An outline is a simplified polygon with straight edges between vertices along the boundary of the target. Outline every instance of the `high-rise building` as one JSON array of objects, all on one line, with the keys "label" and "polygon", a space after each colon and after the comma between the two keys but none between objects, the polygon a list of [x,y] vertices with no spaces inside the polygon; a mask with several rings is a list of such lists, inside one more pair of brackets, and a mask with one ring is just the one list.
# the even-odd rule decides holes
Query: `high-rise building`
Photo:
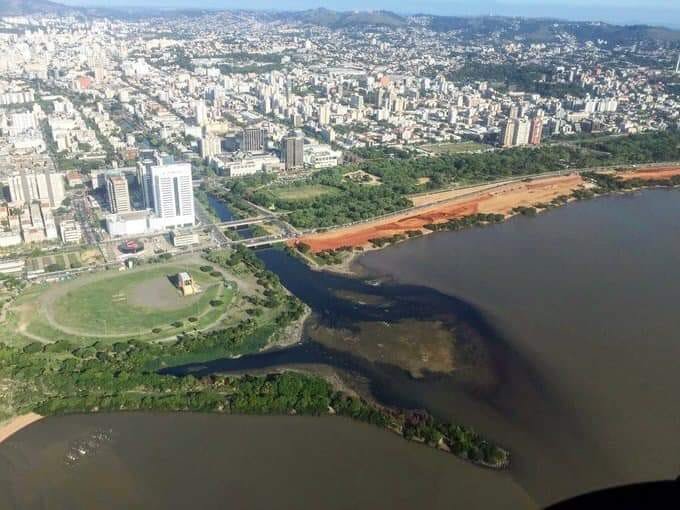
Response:
[{"label": "high-rise building", "polygon": [[204,126],[207,122],[207,107],[204,100],[197,100],[194,105],[195,113],[195,119],[198,126]]},{"label": "high-rise building", "polygon": [[241,134],[240,148],[243,152],[259,152],[264,150],[265,144],[265,130],[257,127],[244,128]]},{"label": "high-rise building", "polygon": [[144,208],[149,209],[154,209],[154,202],[153,185],[151,177],[151,167],[155,165],[160,165],[164,164],[161,156],[157,151],[148,149],[140,151],[140,160],[137,164],[137,183],[142,192],[142,195],[144,203]]},{"label": "high-rise building", "polygon": [[452,106],[449,108],[448,115],[448,123],[452,125],[454,125],[457,123],[458,113],[456,108]]},{"label": "high-rise building", "polygon": [[50,172],[49,170],[39,171],[27,171],[22,169],[16,174],[9,176],[8,181],[11,202],[15,205],[20,206],[33,201],[38,200],[50,207],[58,207],[64,201],[64,179],[63,174]]},{"label": "high-rise building", "polygon": [[107,193],[110,209],[112,213],[122,213],[131,211],[128,183],[125,177],[121,175],[112,175],[107,178]]},{"label": "high-rise building", "polygon": [[530,126],[529,121],[525,118],[521,118],[517,120],[515,129],[514,131],[513,146],[521,146],[529,144],[529,136]]},{"label": "high-rise building", "polygon": [[303,149],[304,143],[303,138],[296,133],[292,133],[282,139],[284,161],[286,170],[298,169],[303,168]]},{"label": "high-rise building", "polygon": [[137,163],[137,183],[141,190],[145,209],[153,209],[153,187],[152,185],[150,167],[151,169],[151,163],[146,161],[141,161]]},{"label": "high-rise building", "polygon": [[211,134],[207,134],[199,140],[199,144],[200,156],[205,159],[215,156],[221,152],[221,139],[217,136]]},{"label": "high-rise building", "polygon": [[350,98],[350,105],[354,108],[363,108],[364,106],[364,100],[363,96],[357,94],[353,94]]},{"label": "high-rise building", "polygon": [[537,115],[531,119],[529,137],[529,145],[540,145],[541,141],[543,126],[543,120],[542,116]]},{"label": "high-rise building", "polygon": [[319,107],[318,116],[319,125],[324,126],[328,125],[330,122],[330,117],[331,111],[330,104],[326,103],[322,103]]},{"label": "high-rise building", "polygon": [[502,147],[512,147],[514,143],[515,132],[517,127],[518,119],[514,118],[509,118],[506,123],[502,134],[502,138],[501,143]]},{"label": "high-rise building", "polygon": [[154,199],[154,210],[164,227],[187,226],[193,225],[195,221],[194,212],[194,202],[191,169],[190,163],[178,163],[169,165],[155,166],[150,167]]},{"label": "high-rise building", "polygon": [[374,97],[375,101],[375,106],[379,108],[382,107],[383,103],[384,93],[385,93],[384,89],[381,87],[376,90]]}]

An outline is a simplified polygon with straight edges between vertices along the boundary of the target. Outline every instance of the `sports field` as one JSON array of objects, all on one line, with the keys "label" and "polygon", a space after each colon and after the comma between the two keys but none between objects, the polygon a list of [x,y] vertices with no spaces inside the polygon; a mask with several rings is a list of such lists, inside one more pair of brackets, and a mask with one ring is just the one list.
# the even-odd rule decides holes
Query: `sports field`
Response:
[{"label": "sports field", "polygon": [[[18,300],[13,308],[13,326],[16,331],[30,339],[48,341],[63,339],[74,341],[90,341],[94,338],[113,341],[133,337],[140,339],[166,338],[188,329],[209,327],[222,319],[229,309],[229,305],[236,291],[236,285],[226,279],[222,273],[214,276],[200,270],[198,265],[170,263],[146,266],[122,272],[109,271],[80,277],[74,280],[35,288]],[[173,283],[172,277],[182,271],[189,272],[200,288],[200,293],[192,296],[183,296]]]},{"label": "sports field", "polygon": [[338,189],[329,186],[318,184],[303,184],[305,185],[293,186],[288,186],[274,187],[268,190],[276,197],[282,200],[289,200],[293,201],[298,200],[305,200],[314,198],[331,193],[336,193]]}]

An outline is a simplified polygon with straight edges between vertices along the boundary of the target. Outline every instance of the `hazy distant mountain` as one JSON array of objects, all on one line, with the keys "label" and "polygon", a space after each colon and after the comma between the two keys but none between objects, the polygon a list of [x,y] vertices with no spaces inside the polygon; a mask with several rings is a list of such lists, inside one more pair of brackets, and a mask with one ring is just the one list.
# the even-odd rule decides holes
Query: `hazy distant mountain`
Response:
[{"label": "hazy distant mountain", "polygon": [[[534,42],[556,41],[566,34],[582,41],[606,40],[610,44],[630,44],[640,41],[652,40],[680,45],[680,30],[644,25],[623,26],[598,22],[575,22],[551,19],[487,16],[474,17],[418,15],[419,22],[424,22],[433,30],[442,32],[453,31],[472,37],[487,37],[499,32],[504,38],[518,38]],[[323,8],[309,10],[285,12],[250,12],[263,19],[277,20],[324,26],[335,29],[374,26],[401,27],[413,22],[411,18],[402,16],[389,11],[335,11]],[[79,12],[92,15],[149,16],[201,15],[211,11],[197,9],[172,10],[146,9],[140,7],[126,8],[80,8],[67,6],[47,0],[0,0],[0,15],[14,15],[40,13],[68,13]]]},{"label": "hazy distant mountain", "polygon": [[[538,42],[556,41],[566,33],[581,41],[607,40],[610,44],[630,44],[638,41],[651,40],[666,42],[680,42],[680,30],[643,25],[623,26],[597,22],[574,22],[552,19],[489,16],[471,17],[422,15],[418,17],[421,21],[425,20],[431,29],[438,31],[459,31],[464,35],[484,37],[499,33],[508,38],[517,38]],[[312,10],[293,12],[276,12],[268,14],[274,19],[320,25],[332,28],[358,28],[369,25],[398,27],[407,25],[411,19],[388,11],[349,11],[343,12],[320,8]]]},{"label": "hazy distant mountain", "polygon": [[0,15],[18,15],[42,13],[61,13],[72,12],[74,9],[70,7],[57,3],[46,0],[0,0]]},{"label": "hazy distant mountain", "polygon": [[530,41],[541,42],[556,41],[561,34],[568,34],[580,41],[606,40],[611,44],[628,44],[640,41],[651,40],[666,42],[680,42],[680,30],[674,30],[666,28],[643,25],[622,26],[599,22],[575,22],[552,19],[545,19],[502,17],[470,17],[426,16],[430,21],[430,27],[436,31],[448,31],[455,30],[471,36],[488,36],[494,33],[500,33],[506,37],[519,37]]},{"label": "hazy distant mountain", "polygon": [[215,10],[192,8],[171,10],[154,7],[146,7],[142,5],[99,7],[69,6],[46,0],[0,0],[0,16],[32,14],[38,14],[42,13],[62,15],[67,14],[77,14],[95,16],[117,17],[127,19],[138,19],[148,17],[197,16],[215,12]]},{"label": "hazy distant mountain", "polygon": [[345,11],[347,12],[334,11],[323,8],[294,12],[274,13],[275,18],[298,21],[304,23],[324,26],[332,28],[346,28],[368,26],[388,26],[392,27],[405,26],[407,23],[407,19],[394,13],[387,11]]}]

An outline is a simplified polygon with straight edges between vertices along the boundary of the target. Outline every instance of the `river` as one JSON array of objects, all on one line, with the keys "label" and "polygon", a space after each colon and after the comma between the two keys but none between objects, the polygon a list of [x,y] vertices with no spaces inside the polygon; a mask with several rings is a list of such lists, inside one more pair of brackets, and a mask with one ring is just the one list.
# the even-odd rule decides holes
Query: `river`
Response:
[{"label": "river", "polygon": [[[502,224],[454,233],[439,233],[362,256],[360,263],[368,278],[364,280],[313,272],[278,249],[260,252],[261,259],[316,313],[306,326],[306,342],[288,349],[174,369],[173,373],[265,371],[286,366],[331,367],[351,386],[387,404],[428,409],[441,418],[473,426],[511,450],[514,462],[509,473],[490,472],[392,437],[404,452],[415,446],[429,461],[435,453],[450,468],[446,489],[424,491],[415,479],[413,487],[423,505],[438,507],[438,491],[457,493],[472,508],[514,508],[548,504],[586,491],[622,483],[678,476],[680,410],[675,401],[680,378],[676,365],[680,349],[675,333],[680,327],[677,304],[680,300],[680,190],[650,190],[630,195],[612,196],[577,203],[530,218],[518,217]],[[336,464],[337,484],[350,484],[357,473],[345,468],[339,452],[322,458],[314,450],[338,439],[325,420],[312,420],[314,446],[287,458],[291,464],[309,464],[325,470]],[[13,441],[27,447],[21,436],[43,426],[45,435],[59,442],[58,417],[31,427],[0,447],[1,455]],[[279,433],[286,418],[264,418],[272,435],[285,442],[289,429]],[[384,483],[366,474],[362,490],[366,499]],[[182,471],[186,450],[168,456],[166,464]],[[222,445],[226,435],[206,428],[205,437]],[[349,506],[360,496],[347,493],[339,499]],[[178,417],[170,414],[165,420],[173,430]],[[374,439],[356,437],[362,449]],[[296,480],[303,486],[314,483],[313,477]],[[222,470],[234,469],[225,455]],[[73,422],[86,423],[95,417],[79,417]],[[143,436],[155,445],[152,432]],[[253,484],[262,481],[253,470]],[[357,424],[359,436],[368,429]],[[223,416],[225,425],[236,418]],[[197,458],[206,453],[198,447]]]},{"label": "river", "polygon": [[[232,210],[224,202],[214,195],[210,193],[207,193],[208,204],[213,212],[221,222],[226,222],[238,219],[238,216],[234,214]],[[240,238],[247,239],[253,237],[251,229],[249,226],[245,226],[237,228],[236,232],[238,232]]]},{"label": "river", "polygon": [[[443,453],[404,440],[374,427],[340,418],[230,416],[190,413],[180,414],[120,413],[48,418],[14,435],[0,447],[0,508],[26,510],[50,508],[55,510],[143,508],[149,510],[199,508],[205,510],[230,508],[245,509],[308,509],[389,508],[406,510],[420,507],[424,500],[429,508],[447,510],[457,503],[468,509],[480,503],[485,507],[499,507],[499,497],[487,491],[489,482],[512,488],[511,478],[482,469],[463,479],[465,463]],[[464,493],[452,480],[466,483]],[[87,443],[102,436],[89,448]],[[69,460],[74,451],[78,459]]]}]

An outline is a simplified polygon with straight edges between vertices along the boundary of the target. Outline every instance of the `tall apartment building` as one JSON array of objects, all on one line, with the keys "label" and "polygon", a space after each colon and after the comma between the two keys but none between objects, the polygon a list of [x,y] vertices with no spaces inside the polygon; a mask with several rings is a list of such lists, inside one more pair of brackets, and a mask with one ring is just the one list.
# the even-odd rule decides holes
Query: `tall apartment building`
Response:
[{"label": "tall apartment building", "polygon": [[536,116],[531,119],[530,125],[529,140],[529,145],[539,145],[541,142],[543,126],[543,120],[542,116]]},{"label": "tall apartment building", "polygon": [[287,136],[282,139],[284,161],[286,170],[299,169],[303,168],[304,150],[303,152],[304,142],[303,137],[295,133],[293,133]]},{"label": "tall apartment building", "polygon": [[329,103],[323,103],[319,105],[318,116],[319,125],[324,126],[330,124],[330,120],[331,108]]},{"label": "tall apartment building", "polygon": [[195,223],[193,188],[192,184],[191,167],[187,162],[167,165],[157,166],[151,166],[151,178],[153,187],[154,203],[154,211],[164,227],[191,226]]},{"label": "tall apartment building", "polygon": [[502,147],[512,147],[514,143],[515,133],[519,121],[515,118],[509,118],[506,122],[504,129],[503,128],[501,143]]},{"label": "tall apartment building", "polygon": [[246,128],[242,131],[240,145],[241,150],[245,152],[259,152],[264,150],[265,144],[265,133],[264,129],[255,127]]},{"label": "tall apartment building", "polygon": [[112,213],[122,213],[131,211],[131,207],[127,179],[121,175],[110,175],[107,179],[107,193],[110,209]]},{"label": "tall apartment building", "polygon": [[513,146],[521,146],[529,144],[529,138],[530,126],[529,121],[525,118],[521,118],[517,120],[516,127],[514,131]]},{"label": "tall apartment building", "polygon": [[194,105],[195,113],[195,118],[197,125],[202,126],[206,124],[208,119],[207,114],[207,107],[204,100],[197,100]]},{"label": "tall apartment building", "polygon": [[456,125],[458,117],[458,112],[456,108],[452,106],[449,107],[448,116],[448,123],[452,125]]},{"label": "tall apartment building", "polygon": [[65,194],[64,189],[64,179],[63,174],[58,173],[54,173],[48,170],[40,171],[30,171],[22,169],[17,173],[8,177],[8,186],[10,194],[10,199],[13,205],[20,206],[37,200],[51,207],[56,207],[60,206],[64,199]]}]

